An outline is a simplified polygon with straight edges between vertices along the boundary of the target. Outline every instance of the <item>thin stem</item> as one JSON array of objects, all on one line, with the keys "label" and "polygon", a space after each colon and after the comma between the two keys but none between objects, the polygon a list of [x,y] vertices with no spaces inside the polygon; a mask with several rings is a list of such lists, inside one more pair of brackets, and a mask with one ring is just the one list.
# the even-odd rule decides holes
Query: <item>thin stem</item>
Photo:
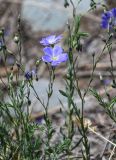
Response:
[{"label": "thin stem", "polygon": [[45,110],[46,107],[42,101],[41,100],[39,96],[38,95],[38,94],[35,89],[33,85],[30,83],[30,85],[34,92],[36,96],[36,97],[44,108]]},{"label": "thin stem", "polygon": [[116,147],[116,144],[106,138],[100,134],[94,131],[95,130],[90,127],[88,127],[90,131],[91,131],[96,134],[96,135],[100,137],[111,144]]},{"label": "thin stem", "polygon": [[76,14],[76,9],[74,4],[72,0],[70,0],[71,5],[72,3],[73,11],[73,18],[75,18]]},{"label": "thin stem", "polygon": [[109,159],[110,160],[111,160],[113,155],[114,155],[115,151],[114,153],[116,146],[114,146],[110,156]]},{"label": "thin stem", "polygon": [[104,54],[104,52],[111,38],[112,37],[109,37],[106,43],[105,44],[105,45],[102,51],[99,56],[95,62],[93,66],[92,72],[88,86],[83,96],[83,99],[85,97],[88,92],[90,86],[93,80],[94,72],[96,68],[97,65],[101,59],[101,58]]},{"label": "thin stem", "polygon": [[111,44],[107,44],[107,47],[110,59],[111,68],[111,72],[110,70],[112,78],[114,83],[115,83],[115,77],[113,73],[113,69],[114,69],[113,65],[112,54],[111,55],[112,48]]},{"label": "thin stem", "polygon": [[21,33],[21,21],[20,16],[19,14],[18,21],[18,33],[19,39],[18,46],[19,60],[19,61],[21,65],[22,56],[21,55],[22,47],[21,36],[22,38]]}]

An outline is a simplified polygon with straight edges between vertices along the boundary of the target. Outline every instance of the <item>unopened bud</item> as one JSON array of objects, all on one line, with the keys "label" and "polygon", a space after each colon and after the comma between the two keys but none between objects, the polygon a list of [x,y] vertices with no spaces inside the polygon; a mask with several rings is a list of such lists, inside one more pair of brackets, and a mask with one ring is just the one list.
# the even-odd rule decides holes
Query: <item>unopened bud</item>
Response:
[{"label": "unopened bud", "polygon": [[0,36],[4,35],[3,34],[3,31],[1,29],[0,31]]},{"label": "unopened bud", "polygon": [[95,52],[93,52],[92,54],[93,58],[95,56]]},{"label": "unopened bud", "polygon": [[41,59],[39,60],[37,60],[36,65],[37,66],[39,66],[40,62],[41,64]]},{"label": "unopened bud", "polygon": [[67,22],[67,26],[70,31],[69,19]]},{"label": "unopened bud", "polygon": [[16,35],[14,38],[14,42],[17,43],[19,42],[19,36]]},{"label": "unopened bud", "polygon": [[31,105],[31,100],[28,100],[28,105]]},{"label": "unopened bud", "polygon": [[65,0],[64,5],[64,6],[66,9],[69,5],[68,1],[66,0]]},{"label": "unopened bud", "polygon": [[16,64],[19,69],[20,67],[20,65],[17,61]]},{"label": "unopened bud", "polygon": [[38,81],[39,80],[37,76],[36,77],[36,81]]}]

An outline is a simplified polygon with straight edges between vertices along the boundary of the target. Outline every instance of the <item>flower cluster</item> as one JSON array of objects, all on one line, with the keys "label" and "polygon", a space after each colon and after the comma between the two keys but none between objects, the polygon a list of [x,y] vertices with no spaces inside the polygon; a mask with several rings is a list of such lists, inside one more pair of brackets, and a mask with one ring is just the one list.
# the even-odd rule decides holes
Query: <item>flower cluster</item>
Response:
[{"label": "flower cluster", "polygon": [[114,28],[116,25],[116,8],[111,9],[113,10],[107,11],[106,12],[102,14],[101,27],[105,29],[107,29]]},{"label": "flower cluster", "polygon": [[68,59],[68,55],[67,53],[63,53],[63,51],[62,47],[61,47],[57,45],[55,47],[55,44],[59,42],[62,38],[62,36],[60,35],[58,36],[52,35],[49,36],[45,38],[41,38],[43,39],[39,42],[43,45],[46,46],[43,50],[44,54],[42,57],[42,60],[47,63],[49,63],[53,66],[57,66],[59,64],[63,62],[66,62]]}]

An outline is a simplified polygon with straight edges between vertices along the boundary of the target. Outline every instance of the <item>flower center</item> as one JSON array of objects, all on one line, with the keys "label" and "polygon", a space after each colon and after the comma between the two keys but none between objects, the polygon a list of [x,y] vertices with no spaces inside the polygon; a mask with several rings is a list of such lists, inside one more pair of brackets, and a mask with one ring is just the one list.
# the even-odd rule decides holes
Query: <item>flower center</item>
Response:
[{"label": "flower center", "polygon": [[53,59],[51,60],[55,60],[59,59],[55,56],[51,58]]}]

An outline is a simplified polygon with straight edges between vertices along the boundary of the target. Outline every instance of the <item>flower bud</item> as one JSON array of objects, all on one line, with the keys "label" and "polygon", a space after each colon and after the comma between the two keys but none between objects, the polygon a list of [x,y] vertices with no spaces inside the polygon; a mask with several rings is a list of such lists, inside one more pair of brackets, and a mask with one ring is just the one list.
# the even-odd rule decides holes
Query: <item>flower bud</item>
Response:
[{"label": "flower bud", "polygon": [[16,61],[16,64],[18,68],[20,68],[20,64]]},{"label": "flower bud", "polygon": [[66,9],[69,5],[68,1],[66,0],[65,0],[64,5],[64,6]]},{"label": "flower bud", "polygon": [[3,34],[3,31],[1,29],[0,31],[0,36],[4,35]]},{"label": "flower bud", "polygon": [[18,43],[19,41],[19,36],[15,35],[14,40],[15,43]]},{"label": "flower bud", "polygon": [[28,105],[31,105],[31,100],[28,100]]},{"label": "flower bud", "polygon": [[38,61],[37,59],[36,66],[39,66],[40,62],[41,64],[41,59],[39,59]]}]

